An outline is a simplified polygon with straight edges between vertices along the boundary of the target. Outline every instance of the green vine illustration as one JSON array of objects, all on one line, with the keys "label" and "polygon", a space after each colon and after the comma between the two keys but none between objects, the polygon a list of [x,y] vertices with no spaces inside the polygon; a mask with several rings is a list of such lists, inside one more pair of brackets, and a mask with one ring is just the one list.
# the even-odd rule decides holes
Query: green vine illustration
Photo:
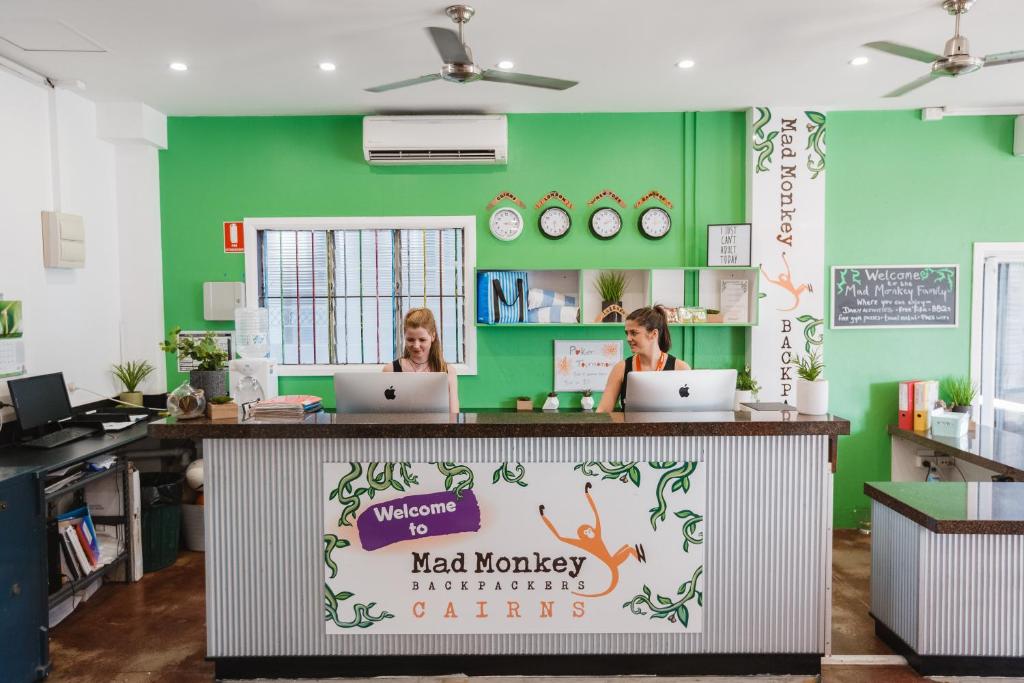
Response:
[{"label": "green vine illustration", "polygon": [[[444,483],[445,491],[453,491],[456,495],[456,499],[461,499],[462,495],[465,490],[472,489],[474,485],[474,475],[471,469],[464,465],[458,465],[454,463],[434,463],[441,474],[445,476]],[[453,486],[456,477],[465,476],[465,479]]]},{"label": "green vine illustration", "polygon": [[[651,514],[650,522],[653,530],[657,530],[657,521],[665,521],[668,510],[668,504],[665,498],[665,490],[671,481],[671,492],[682,490],[685,494],[690,488],[690,477],[697,469],[697,462],[687,462],[664,473],[660,478],[656,487],[657,506],[650,510]],[[678,463],[651,463],[651,466],[660,469],[665,469],[669,467],[673,467]]]},{"label": "green vine illustration", "polygon": [[630,481],[636,486],[640,487],[641,475],[636,463],[614,462],[587,462],[574,465],[574,470],[578,470],[587,476],[599,476],[604,480],[618,479],[623,482]]},{"label": "green vine illustration", "polygon": [[954,287],[954,270],[950,268],[923,268],[920,273],[921,279],[926,279],[930,276],[934,276],[935,282],[940,283],[945,282],[950,292]]},{"label": "green vine illustration", "polygon": [[513,473],[509,468],[509,463],[503,463],[499,468],[494,471],[492,478],[492,483],[496,484],[501,480],[523,487],[529,486],[524,480],[526,471],[524,466],[520,463],[513,463],[515,468]]},{"label": "green vine illustration", "polygon": [[335,549],[342,549],[349,546],[350,542],[344,539],[339,539],[335,534],[324,534],[324,541],[325,546],[324,551],[324,558],[326,566],[331,569],[331,579],[337,576],[338,569],[337,565],[333,560],[331,556]]},{"label": "green vine illustration", "polygon": [[689,613],[686,604],[696,597],[698,605],[703,606],[703,593],[697,590],[697,583],[703,571],[703,566],[699,566],[695,571],[691,579],[680,586],[677,592],[678,600],[658,594],[652,596],[652,590],[645,583],[641,592],[622,605],[629,609],[632,614],[639,615],[649,615],[650,619],[667,619],[671,622],[678,622],[684,627],[688,625]]},{"label": "green vine illustration", "polygon": [[[854,285],[862,285],[861,277],[861,273],[859,269],[840,269],[839,272],[840,279],[836,286],[836,294],[842,294],[847,286]],[[850,279],[848,283],[847,279],[847,275],[850,274]]]},{"label": "green vine illustration", "polygon": [[703,516],[689,509],[684,509],[673,514],[683,520],[682,532],[683,534],[683,551],[688,553],[690,544],[701,544],[703,541],[703,534],[697,537],[697,525],[703,521]]},{"label": "green vine illustration", "polygon": [[811,150],[807,160],[807,167],[811,172],[811,179],[816,179],[821,172],[825,170],[825,150],[826,116],[819,112],[806,110],[805,114],[811,122],[806,125],[809,135],[806,149]]},{"label": "green vine illustration", "polygon": [[753,133],[754,137],[753,150],[758,153],[756,168],[757,173],[768,171],[772,156],[774,152],[774,140],[779,131],[771,131],[766,134],[763,129],[771,120],[771,112],[769,108],[757,107],[759,117],[753,124]]},{"label": "green vine illustration", "polygon": [[341,628],[367,628],[378,622],[395,617],[390,613],[382,610],[377,616],[370,612],[376,605],[375,601],[367,604],[357,603],[353,605],[353,617],[351,621],[342,621],[338,614],[340,603],[352,597],[354,593],[343,591],[335,594],[326,582],[324,586],[325,594],[325,621],[332,621]]},{"label": "green vine illustration", "polygon": [[[411,463],[369,463],[366,467],[366,485],[353,489],[353,485],[364,475],[361,463],[349,463],[352,469],[340,479],[337,486],[329,495],[329,500],[337,498],[342,505],[342,511],[338,522],[339,526],[351,526],[351,522],[361,505],[361,497],[365,495],[371,501],[378,492],[390,488],[403,492],[406,488],[419,483],[418,479],[412,472]],[[394,475],[397,464],[400,482]]]},{"label": "green vine illustration", "polygon": [[815,317],[809,314],[805,314],[797,317],[798,321],[804,323],[805,350],[809,353],[812,351],[812,346],[821,346],[823,343],[823,319]]}]

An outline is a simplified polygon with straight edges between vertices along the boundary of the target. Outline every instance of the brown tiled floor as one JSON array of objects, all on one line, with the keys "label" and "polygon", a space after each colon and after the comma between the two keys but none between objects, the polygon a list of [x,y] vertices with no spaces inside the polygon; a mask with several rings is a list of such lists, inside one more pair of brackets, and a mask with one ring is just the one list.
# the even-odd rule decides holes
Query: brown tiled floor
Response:
[{"label": "brown tiled floor", "polygon": [[[205,661],[205,614],[203,553],[182,552],[174,566],[148,575],[137,584],[108,584],[51,632],[52,673],[49,680],[58,683],[208,683],[213,680],[213,665]],[[870,538],[855,531],[835,531],[833,565],[833,654],[891,654],[890,650],[874,636],[873,623],[869,615]],[[821,676],[826,683],[857,683],[923,681],[907,667],[827,666]]]},{"label": "brown tiled floor", "polygon": [[108,583],[52,631],[50,643],[52,670],[49,680],[55,683],[208,683],[213,680],[213,664],[205,661],[205,628],[204,557],[202,553],[182,551],[173,566],[144,576],[143,580],[134,584]]}]

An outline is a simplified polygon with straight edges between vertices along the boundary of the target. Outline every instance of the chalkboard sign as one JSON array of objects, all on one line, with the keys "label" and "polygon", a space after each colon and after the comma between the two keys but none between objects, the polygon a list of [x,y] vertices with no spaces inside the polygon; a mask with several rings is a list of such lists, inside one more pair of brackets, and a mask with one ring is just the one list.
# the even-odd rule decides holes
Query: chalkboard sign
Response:
[{"label": "chalkboard sign", "polygon": [[958,265],[915,265],[911,266],[833,266],[831,279],[832,293],[832,328],[847,328],[956,327],[958,323]]}]

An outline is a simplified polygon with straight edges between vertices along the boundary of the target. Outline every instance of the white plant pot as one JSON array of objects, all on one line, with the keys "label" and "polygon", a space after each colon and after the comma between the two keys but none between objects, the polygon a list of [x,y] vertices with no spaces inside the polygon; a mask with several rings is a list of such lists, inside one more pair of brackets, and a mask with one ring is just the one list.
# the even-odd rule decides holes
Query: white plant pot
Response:
[{"label": "white plant pot", "polygon": [[589,411],[594,409],[594,400],[593,396],[581,396],[581,408],[585,411]]},{"label": "white plant pot", "polygon": [[545,401],[542,408],[544,410],[558,410],[559,406],[559,401],[558,397],[554,396],[548,396]]},{"label": "white plant pot", "polygon": [[799,413],[810,415],[823,415],[828,413],[828,380],[820,380],[812,382],[800,378],[797,383],[797,408]]},{"label": "white plant pot", "polygon": [[748,390],[735,390],[735,402],[734,411],[749,411],[749,408],[740,404],[752,402],[752,391]]}]

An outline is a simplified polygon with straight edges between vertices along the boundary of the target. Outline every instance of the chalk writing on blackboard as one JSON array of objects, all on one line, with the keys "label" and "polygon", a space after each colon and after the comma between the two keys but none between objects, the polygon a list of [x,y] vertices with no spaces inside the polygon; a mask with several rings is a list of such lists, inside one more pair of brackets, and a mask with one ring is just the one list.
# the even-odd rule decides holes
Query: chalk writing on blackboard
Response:
[{"label": "chalk writing on blackboard", "polygon": [[833,266],[832,271],[832,328],[923,327],[954,327],[958,325],[958,265],[918,265],[914,266]]}]

